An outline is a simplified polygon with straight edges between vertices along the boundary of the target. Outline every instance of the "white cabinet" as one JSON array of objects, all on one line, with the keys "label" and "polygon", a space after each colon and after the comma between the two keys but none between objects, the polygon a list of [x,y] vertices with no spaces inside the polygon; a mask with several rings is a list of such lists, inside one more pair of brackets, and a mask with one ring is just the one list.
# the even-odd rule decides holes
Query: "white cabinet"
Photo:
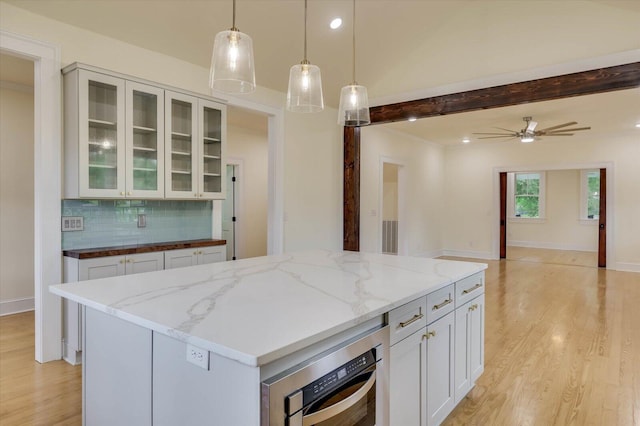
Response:
[{"label": "white cabinet", "polygon": [[224,155],[226,144],[226,107],[221,104],[180,93],[165,91],[165,112],[166,166],[165,179],[166,185],[165,194],[166,198],[224,199],[225,195],[225,178]]},{"label": "white cabinet", "polygon": [[[112,256],[84,259],[78,259],[64,256],[64,283],[119,276],[160,270],[164,269],[164,257],[162,252],[149,253],[135,254],[123,256]],[[64,337],[63,356],[66,361],[74,365],[80,363],[80,353],[82,349],[81,308],[77,303],[63,299],[63,309],[64,313],[63,322]]]},{"label": "white cabinet", "polygon": [[481,375],[484,370],[484,294],[482,294],[456,309],[455,328],[456,326],[455,349],[455,402],[456,404],[470,391],[474,384],[476,379]]},{"label": "white cabinet", "polygon": [[162,198],[164,194],[163,180],[164,154],[164,91],[160,88],[85,69],[74,68],[64,74],[65,100],[65,198]]},{"label": "white cabinet", "polygon": [[434,426],[441,424],[461,399],[469,392],[484,369],[484,273],[478,273],[432,292],[423,297],[410,302],[389,312],[388,319],[390,334],[390,417],[392,425]]},{"label": "white cabinet", "polygon": [[390,347],[390,374],[389,378],[390,388],[389,396],[390,418],[390,425],[417,426],[424,426],[426,421],[427,403],[427,341],[425,337],[425,327],[416,332]]},{"label": "white cabinet", "polygon": [[164,259],[165,269],[171,269],[196,265],[220,262],[226,260],[226,245],[221,246],[195,247],[197,248],[173,250],[164,252]]},{"label": "white cabinet", "polygon": [[427,384],[426,388],[427,404],[427,425],[438,425],[442,422],[455,406],[454,397],[454,313],[451,312],[428,326],[427,327]]}]

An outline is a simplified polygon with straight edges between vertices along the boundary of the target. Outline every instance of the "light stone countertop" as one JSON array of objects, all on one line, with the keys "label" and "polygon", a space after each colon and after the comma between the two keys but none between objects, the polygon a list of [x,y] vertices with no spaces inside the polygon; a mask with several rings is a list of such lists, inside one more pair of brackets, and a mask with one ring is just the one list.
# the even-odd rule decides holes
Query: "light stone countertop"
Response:
[{"label": "light stone countertop", "polygon": [[304,252],[247,259],[139,274],[50,286],[51,292],[84,305],[251,366],[261,366],[315,343],[465,277],[486,269],[487,264],[353,252],[334,252],[317,250]]}]

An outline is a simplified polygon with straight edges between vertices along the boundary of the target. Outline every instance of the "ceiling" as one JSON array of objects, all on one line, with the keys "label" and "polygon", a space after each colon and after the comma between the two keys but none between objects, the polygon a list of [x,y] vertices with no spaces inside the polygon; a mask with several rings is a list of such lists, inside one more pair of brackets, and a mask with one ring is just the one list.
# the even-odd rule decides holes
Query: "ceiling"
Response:
[{"label": "ceiling", "polygon": [[[406,94],[406,101],[414,93],[459,82],[470,81],[625,51],[640,49],[640,0],[603,1],[510,0],[358,0],[356,5],[357,57],[357,81],[368,88],[371,100]],[[215,34],[231,27],[233,0],[1,0],[34,13],[208,68]],[[640,120],[637,96],[619,93],[604,95],[609,103],[606,112],[599,108],[600,102],[587,102],[578,98],[424,119],[413,123],[393,123],[387,127],[439,143],[454,145],[472,132],[491,131],[492,125],[517,130],[523,127],[522,117],[531,115],[544,127],[569,121],[592,126],[594,132]],[[304,4],[303,0],[238,0],[236,26],[253,38],[258,85],[286,93],[289,68],[303,59]],[[352,54],[352,3],[348,0],[308,0],[308,59],[321,68],[325,100],[328,105],[337,107],[340,88],[351,82]],[[341,17],[345,23],[339,30],[331,30],[328,25],[333,17]],[[230,111],[230,119],[241,111]]]}]

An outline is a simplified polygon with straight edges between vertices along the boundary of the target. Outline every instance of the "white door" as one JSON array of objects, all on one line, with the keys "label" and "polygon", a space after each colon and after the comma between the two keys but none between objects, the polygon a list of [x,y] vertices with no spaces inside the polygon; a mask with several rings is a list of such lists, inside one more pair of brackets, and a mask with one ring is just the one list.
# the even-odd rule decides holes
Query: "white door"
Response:
[{"label": "white door", "polygon": [[390,374],[389,378],[390,388],[389,394],[390,424],[408,426],[424,426],[426,419],[426,381],[427,377],[426,364],[426,341],[423,337],[425,332],[424,328],[394,345],[390,349]]},{"label": "white door", "polygon": [[226,260],[226,246],[212,246],[210,247],[202,247],[198,249],[199,256],[198,261],[199,264],[205,264],[221,262]]},{"label": "white door", "polygon": [[130,255],[126,256],[126,275],[148,272],[163,270],[164,268],[164,256],[163,252],[155,252],[151,253],[147,253]]},{"label": "white door", "polygon": [[171,250],[164,252],[164,263],[165,269],[171,269],[192,266],[196,265],[198,260],[197,253],[198,255],[197,248],[192,248],[188,249]]},{"label": "white door", "polygon": [[428,417],[427,422],[428,426],[438,425],[444,420],[454,407],[454,315],[454,311],[427,326],[427,333],[429,337],[427,345],[427,409]]},{"label": "white door", "polygon": [[469,354],[471,378],[472,385],[478,377],[483,373],[484,369],[484,294],[472,300],[471,305],[472,309],[470,319],[470,337]]}]

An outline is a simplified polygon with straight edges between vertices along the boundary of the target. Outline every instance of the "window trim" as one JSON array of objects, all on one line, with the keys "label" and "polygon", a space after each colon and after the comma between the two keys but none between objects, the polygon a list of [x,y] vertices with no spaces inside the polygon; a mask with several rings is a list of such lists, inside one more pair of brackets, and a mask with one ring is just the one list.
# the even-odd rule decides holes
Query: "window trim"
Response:
[{"label": "window trim", "polygon": [[[546,222],[546,171],[527,171],[525,172],[507,172],[507,217],[509,222],[543,223]],[[515,216],[515,182],[517,174],[538,174],[540,177],[540,181],[538,199],[539,217],[533,218]]]},{"label": "window trim", "polygon": [[601,170],[597,169],[580,169],[580,204],[579,209],[580,215],[579,220],[581,224],[589,225],[590,224],[597,224],[599,221],[599,217],[589,218],[588,215],[588,173],[593,172],[598,172],[599,175]]}]

